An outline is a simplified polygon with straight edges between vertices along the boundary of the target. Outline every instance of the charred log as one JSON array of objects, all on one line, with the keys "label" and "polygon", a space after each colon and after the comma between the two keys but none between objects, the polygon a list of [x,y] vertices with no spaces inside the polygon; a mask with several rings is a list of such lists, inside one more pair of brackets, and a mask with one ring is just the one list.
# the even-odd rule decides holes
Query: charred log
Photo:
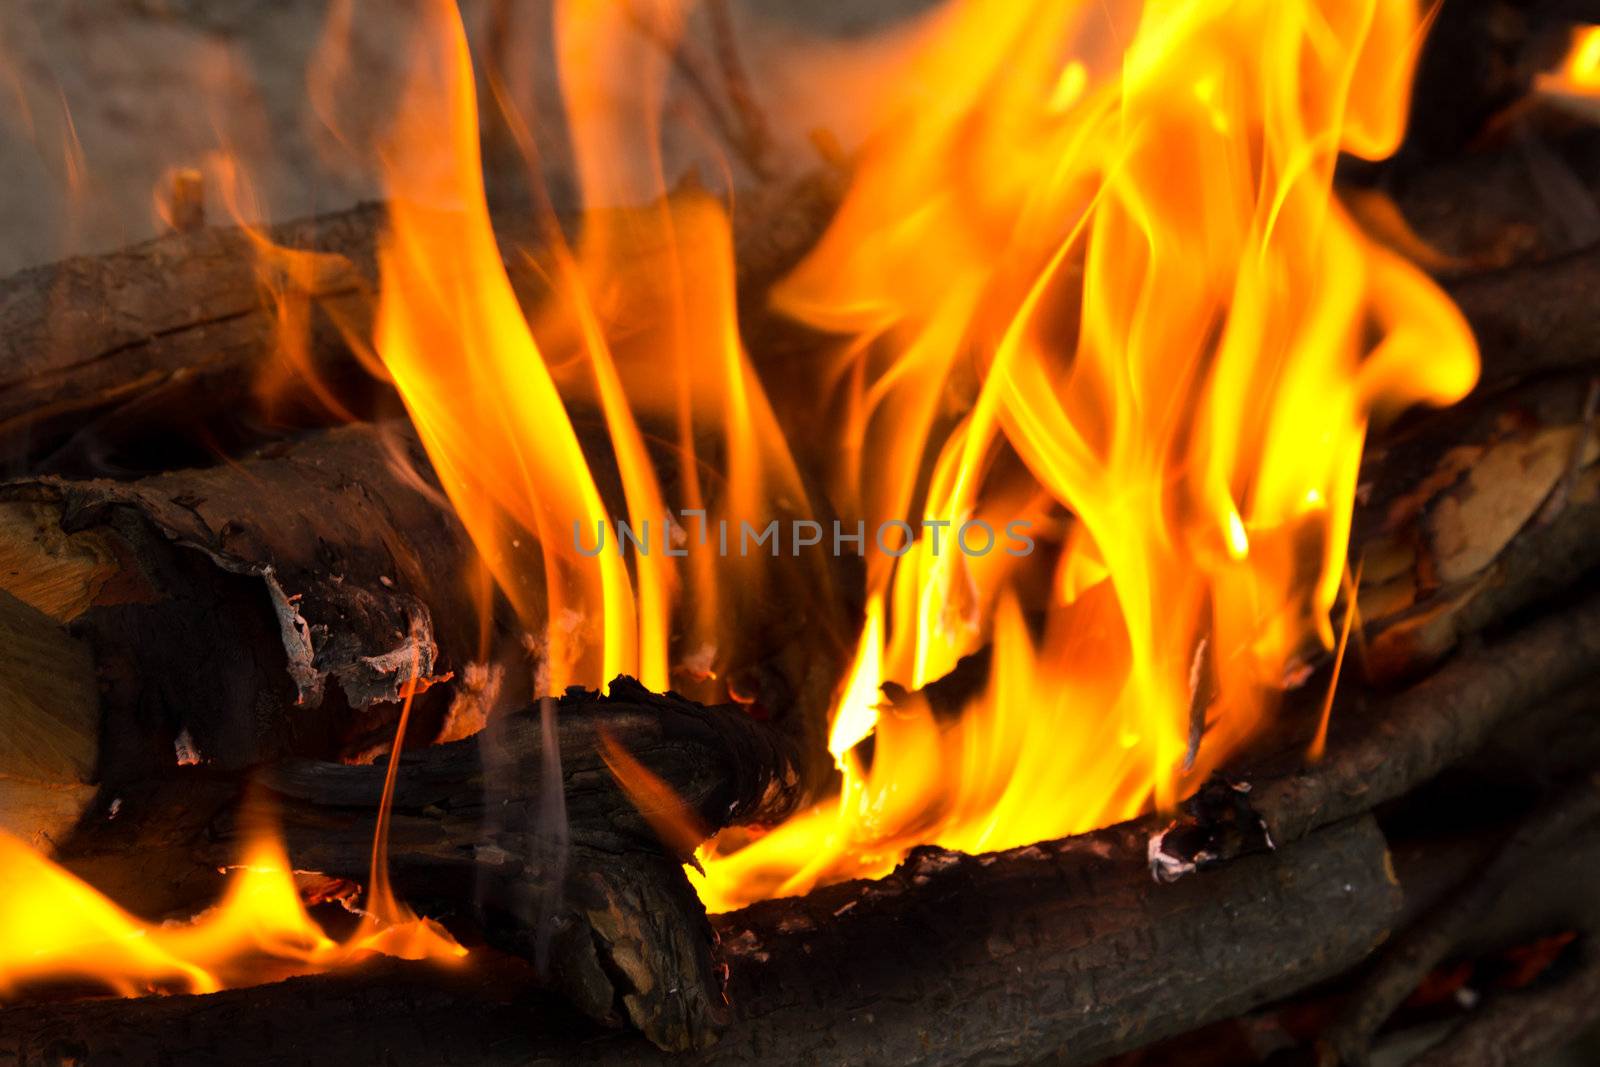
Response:
[{"label": "charred log", "polygon": [[[478,635],[466,577],[474,556],[465,533],[432,483],[425,458],[408,425],[339,428],[259,451],[235,465],[172,472],[130,482],[44,478],[10,484],[1,489],[7,590],[70,628],[94,655],[105,718],[104,780],[130,781],[174,762],[176,740],[187,733],[196,758],[236,767],[295,752],[329,756],[371,745],[407,688],[460,674],[477,654]],[[435,728],[450,694],[443,689],[420,698]]]},{"label": "charred log", "polygon": [[[1384,935],[1398,908],[1399,894],[1386,872],[1383,840],[1368,820],[1356,820],[1272,856],[1254,856],[1207,876],[1153,891],[1142,868],[1143,836],[1126,828],[1006,853],[971,858],[925,849],[886,881],[835,886],[800,900],[773,901],[713,919],[729,968],[728,992],[734,1019],[718,1044],[694,1057],[660,1057],[666,1062],[716,1063],[749,1061],[968,1063],[975,1054],[999,1061],[1041,1059],[1076,1065],[1242,1009],[1334,973],[1361,957]],[[51,1046],[87,1051],[93,1062],[138,1062],[143,1050],[161,1049],[172,1063],[243,1053],[265,1020],[294,1005],[297,1034],[277,1034],[269,1044],[288,1058],[342,1045],[320,1043],[324,1027],[342,1027],[348,1005],[357,1005],[392,1062],[518,1062],[534,1056],[595,1063],[650,1062],[659,1056],[637,1036],[598,1037],[509,978],[518,973],[490,955],[458,977],[385,964],[373,975],[336,974],[204,997],[23,1006],[0,1010],[0,1051],[19,1056]],[[484,996],[479,968],[503,981]]]},{"label": "charred log", "polygon": [[[640,811],[612,775],[607,754],[621,749],[666,783],[699,828],[780,820],[799,801],[797,760],[776,733],[735,706],[705,708],[672,695],[653,695],[628,678],[618,678],[607,696],[579,691],[496,721],[474,738],[402,754],[388,837],[394,883],[405,898],[440,918],[465,920],[499,947],[547,965],[551,982],[592,1017],[614,1025],[631,1024],[664,1048],[687,1048],[710,1041],[726,1018],[704,913],[682,870],[686,857],[662,842],[657,830],[663,812]],[[60,851],[58,859],[126,905],[147,914],[193,911],[219,888],[219,868],[236,857],[244,830],[264,817],[281,822],[295,868],[365,881],[386,768],[305,761],[280,765],[244,796],[237,783],[198,768],[153,788],[125,790],[117,817],[88,820]]]},{"label": "charred log", "polygon": [[[83,476],[111,469],[150,471],[211,462],[217,450],[239,453],[296,428],[325,426],[394,412],[398,405],[362,358],[377,289],[376,248],[385,220],[381,205],[364,205],[346,211],[280,224],[255,235],[235,227],[213,227],[168,235],[118,252],[30,269],[0,281],[0,459],[16,474],[40,469]],[[762,291],[815,240],[838,198],[828,175],[806,175],[765,184],[740,197],[734,223],[741,291]],[[506,244],[542,248],[550,239],[546,221],[508,211],[495,219]],[[508,271],[522,299],[535,302],[546,290],[540,273],[517,254],[508,257]],[[299,351],[293,360],[283,360],[285,307],[293,312],[288,339]],[[263,241],[283,251],[263,255]]]}]

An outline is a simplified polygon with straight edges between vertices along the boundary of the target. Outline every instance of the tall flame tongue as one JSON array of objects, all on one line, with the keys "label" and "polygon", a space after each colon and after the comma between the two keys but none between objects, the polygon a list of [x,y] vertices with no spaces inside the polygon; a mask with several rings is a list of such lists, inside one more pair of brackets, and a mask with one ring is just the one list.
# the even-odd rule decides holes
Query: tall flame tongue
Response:
[{"label": "tall flame tongue", "polygon": [[[547,290],[526,318],[506,273],[485,204],[473,73],[458,12],[445,0],[428,2],[407,89],[381,151],[391,227],[379,257],[382,287],[374,344],[423,438],[443,484],[498,583],[541,644],[550,692],[572,683],[597,686],[624,672],[661,691],[670,686],[672,638],[690,660],[700,648],[722,663],[741,632],[717,625],[760,583],[760,562],[684,553],[687,538],[705,539],[720,519],[762,528],[777,509],[802,513],[805,495],[771,407],[739,343],[730,226],[718,201],[693,187],[668,195],[654,142],[669,63],[663,43],[680,32],[687,5],[667,0],[638,7],[601,0],[562,0],[554,6],[557,56],[585,212],[581,232],[570,246],[551,219],[537,266]],[[600,539],[622,521],[645,547],[623,562],[619,537]],[[568,408],[597,414],[599,429],[576,423]]]},{"label": "tall flame tongue", "polygon": [[[1405,0],[1198,0],[1125,3],[951,3],[931,21],[911,73],[877,103],[877,127],[840,213],[819,247],[775,293],[780,308],[816,327],[852,335],[854,434],[882,464],[833,472],[840,496],[860,487],[859,507],[871,525],[914,508],[949,525],[936,555],[929,528],[905,557],[873,571],[873,607],[835,725],[833,750],[845,777],[842,797],[737,852],[706,855],[702,893],[714,909],[844,876],[880,874],[920,841],[971,850],[1009,847],[1090,828],[1172,800],[1254,728],[1271,706],[1286,667],[1311,639],[1332,646],[1330,614],[1340,587],[1365,426],[1408,404],[1459,399],[1476,380],[1476,350],[1462,317],[1423,275],[1361,234],[1331,191],[1338,154],[1380,158],[1397,148],[1423,18]],[[1047,597],[998,549],[979,560],[948,548],[963,522],[1028,516],[1039,492],[1072,515]],[[878,709],[878,684],[923,685],[987,639],[996,650],[989,690],[950,728],[922,708]],[[1211,730],[1191,772],[1183,771],[1196,673],[1209,674]],[[851,745],[872,733],[870,758]]]}]

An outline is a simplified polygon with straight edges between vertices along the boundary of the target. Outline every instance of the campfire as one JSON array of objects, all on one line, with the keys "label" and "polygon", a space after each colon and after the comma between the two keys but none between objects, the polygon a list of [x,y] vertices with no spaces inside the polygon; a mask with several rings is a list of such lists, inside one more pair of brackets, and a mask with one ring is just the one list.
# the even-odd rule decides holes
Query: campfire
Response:
[{"label": "campfire", "polygon": [[[223,124],[213,150],[162,172],[154,240],[24,270],[0,282],[0,682],[0,1055],[21,1062],[676,1062],[1450,1065],[1530,1063],[1600,1020],[1600,728],[1600,593],[1600,260],[1600,33],[1585,5],[1485,0],[952,0],[906,7],[854,0],[872,33],[787,29],[726,0],[556,0],[548,5],[330,2],[298,99],[331,162],[381,189],[381,202],[276,222]],[[0,55],[19,128],[44,143],[15,55]],[[380,24],[401,72],[384,85],[365,50]],[[73,189],[95,154],[64,112]]]}]

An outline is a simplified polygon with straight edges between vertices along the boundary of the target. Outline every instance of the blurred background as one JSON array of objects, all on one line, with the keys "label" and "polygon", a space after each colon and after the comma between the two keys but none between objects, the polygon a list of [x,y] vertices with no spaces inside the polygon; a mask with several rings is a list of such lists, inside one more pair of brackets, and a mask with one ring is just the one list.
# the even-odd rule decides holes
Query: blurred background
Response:
[{"label": "blurred background", "polygon": [[[0,274],[74,254],[99,252],[154,236],[161,226],[155,207],[175,167],[200,167],[219,149],[232,153],[255,194],[244,215],[276,220],[342,208],[376,195],[376,177],[338,144],[318,118],[307,90],[307,75],[333,7],[328,0],[7,0],[0,13]],[[741,52],[753,90],[790,136],[774,135],[776,158],[784,165],[816,158],[806,133],[825,128],[835,143],[853,134],[849,72],[858,53],[887,47],[868,36],[931,6],[929,0],[737,0],[732,7]],[[480,74],[492,64],[502,71],[507,97],[531,128],[553,193],[562,194],[567,164],[550,38],[552,0],[462,0],[461,6]],[[405,55],[416,0],[354,5],[348,52],[363,91],[334,101],[343,122],[376,121],[394,99],[390,90]],[[679,174],[693,164],[711,176],[730,167],[704,109],[680,100],[663,129],[664,152]],[[525,168],[517,152],[489,147],[490,196],[525,195]],[[786,58],[836,53],[838,77],[824,84],[795,85]],[[211,221],[226,218],[211,191]]]}]

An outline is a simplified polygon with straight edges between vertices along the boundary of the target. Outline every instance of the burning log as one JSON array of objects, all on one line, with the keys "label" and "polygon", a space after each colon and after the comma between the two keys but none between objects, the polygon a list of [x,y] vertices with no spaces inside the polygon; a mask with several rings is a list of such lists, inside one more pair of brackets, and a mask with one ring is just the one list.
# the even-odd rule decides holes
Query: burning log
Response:
[{"label": "burning log", "polygon": [[[721,1042],[689,1062],[739,1062],[751,1056],[968,1062],[975,1049],[1009,1061],[1051,1056],[1078,1065],[1245,1010],[1335,973],[1366,954],[1401,918],[1384,839],[1365,816],[1317,830],[1273,853],[1244,857],[1171,885],[1151,886],[1143,862],[1149,819],[1059,842],[979,857],[922,849],[889,879],[832,886],[798,899],[771,901],[712,919],[728,970],[733,1019]],[[51,1045],[134,1062],[156,1047],[180,1062],[242,1053],[285,1010],[302,1020],[294,1035],[276,1031],[269,1048],[337,1048],[349,1004],[365,1010],[364,1039],[391,1049],[395,1062],[435,1062],[441,1057],[559,1056],[581,1062],[640,1062],[651,1051],[635,1037],[599,1038],[533,993],[534,972],[482,954],[460,976],[392,964],[210,996],[16,1006],[0,1013],[7,1054],[39,1053]],[[631,691],[625,702],[571,698],[558,718],[564,780],[589,814],[573,811],[577,833],[648,851],[649,829],[617,793],[595,750],[602,730],[615,730],[645,762],[674,784],[696,775],[725,740],[745,737],[749,721],[714,710],[700,712]],[[545,769],[539,724],[525,714],[495,743],[484,740],[404,756],[394,842],[406,891],[463,900],[486,861],[507,873],[526,871],[527,837],[512,842],[519,860],[464,848],[476,806],[448,800],[473,762],[515,751],[513,775],[482,774],[482,781],[518,781],[526,814],[539,789],[518,775]],[[359,866],[378,786],[376,770],[299,764],[276,775],[294,845],[302,858]],[[1403,869],[1409,913],[1424,907],[1430,890],[1412,887],[1413,873],[1432,862],[1413,848]],[[727,798],[726,785],[697,778],[711,793],[686,792],[708,816]],[[663,740],[679,727],[713,743],[693,756]],[[626,954],[641,942],[601,938],[593,943]],[[735,762],[743,770],[768,757],[748,749]],[[1349,739],[1336,738],[1327,761],[1342,761]],[[1456,1040],[1482,1042],[1482,1028],[1469,1025]],[[609,809],[619,821],[603,826],[590,816]],[[116,840],[141,849],[125,824]],[[1445,870],[1461,866],[1447,846]],[[1552,1005],[1578,1003],[1549,991]]]},{"label": "burning log", "polygon": [[1335,733],[1347,737],[1326,759],[1307,768],[1258,777],[1248,793],[1248,817],[1224,805],[1202,805],[1155,844],[1177,869],[1188,869],[1256,849],[1281,846],[1314,830],[1400,797],[1476,751],[1499,724],[1533,706],[1561,697],[1565,690],[1591,677],[1600,661],[1600,600],[1592,599],[1576,607],[1558,611],[1507,638],[1461,656],[1411,688],[1359,714],[1335,720]]},{"label": "burning log", "polygon": [[[143,469],[167,466],[172,454],[206,456],[208,448],[255,445],[273,436],[272,427],[327,425],[392,410],[392,397],[355,352],[370,337],[377,245],[386,217],[381,205],[366,206],[276,225],[256,233],[234,227],[209,227],[164,236],[121,251],[33,268],[0,281],[0,457],[17,470],[46,468],[93,474],[108,463]],[[759,290],[787,269],[815,239],[838,196],[830,176],[814,174],[772,182],[741,197],[734,221],[742,292]],[[538,220],[508,212],[498,218],[506,244],[543,248],[549,239]],[[545,279],[522,256],[509,256],[506,268],[522,299],[532,302],[545,293]],[[298,346],[297,363],[274,376],[283,395],[265,399],[256,393],[286,344]],[[285,338],[282,305],[294,305],[304,320],[305,336]]]},{"label": "burning log", "polygon": [[[1382,840],[1361,814],[1419,785],[1481,741],[1491,725],[1600,663],[1596,604],[1558,614],[1477,656],[1463,657],[1354,728],[1336,730],[1327,758],[1309,773],[1258,779],[1249,803],[1272,820],[1276,852],[1231,858],[1222,848],[1206,872],[1156,888],[1148,880],[1146,846],[1161,824],[1152,817],[1060,842],[975,858],[922,849],[888,880],[842,884],[713,918],[730,974],[733,1022],[710,1061],[779,1048],[799,1056],[814,1048],[816,1010],[828,1012],[829,1055],[896,1056],[916,1046],[929,1062],[955,1062],[977,1047],[1022,1057],[1068,1052],[1079,1064],[1220,1018],[1339,971],[1372,948],[1398,916]],[[541,936],[550,938],[552,969],[560,988],[600,1019],[627,1017],[660,1044],[676,1047],[706,1039],[719,1014],[710,972],[710,946],[671,850],[658,842],[662,811],[640,816],[612,778],[604,751],[608,733],[678,794],[705,828],[761,817],[794,803],[791,776],[753,773],[787,763],[767,732],[734,709],[700,709],[623,684],[620,697],[568,696],[553,717],[574,845],[558,919],[546,927],[531,887],[547,883],[549,858],[539,852],[538,814],[550,772],[545,729],[531,712],[508,718],[499,734],[404,756],[391,841],[399,886],[443,915],[473,915],[496,944],[536,957]],[[379,769],[301,763],[272,774],[296,866],[355,877],[362,875],[381,776]],[[152,850],[142,819],[172,846],[171,794],[128,798],[120,827],[100,823],[63,850],[69,867],[95,875]],[[192,781],[175,791],[189,806],[181,862],[214,871],[231,835],[215,812],[232,800],[197,805]],[[938,1000],[942,1024],[929,1032],[927,996]],[[610,1045],[584,1045],[585,1054],[605,1061]],[[1047,1004],[1013,989],[1052,990]],[[592,966],[594,949],[610,954],[611,966]],[[510,811],[489,826],[484,813]]]},{"label": "burning log", "polygon": [[[719,1044],[687,1062],[744,1062],[751,1058],[968,1062],[975,1049],[1005,1059],[1050,1055],[1076,1065],[1226,1014],[1341,971],[1381,940],[1398,909],[1399,895],[1386,870],[1383,840],[1369,820],[1357,820],[1274,856],[1260,856],[1153,895],[1142,869],[1142,836],[1129,827],[997,855],[965,857],[928,849],[884,882],[837,885],[802,899],[769,902],[713,919],[729,965],[728,993],[736,1019]],[[479,998],[480,982],[438,977],[407,977],[404,968],[379,968],[396,995],[362,993],[375,981],[369,974],[332,975],[210,997],[26,1006],[0,1011],[1,1050],[16,1055],[54,1041],[136,1061],[140,1047],[160,1047],[176,1057],[226,1054],[255,1030],[249,1020],[298,1003],[299,1036],[281,1040],[320,1043],[322,1014],[333,1004],[365,1003],[375,1033],[410,1032],[414,1016],[440,1020],[439,1027],[391,1049],[396,1062],[434,1062],[443,1049],[457,1057],[536,1055],[596,1063],[647,1062],[652,1051],[636,1037],[597,1038],[513,987]],[[517,974],[489,958],[484,977]]]},{"label": "burning log", "polygon": [[[136,440],[145,449],[176,425],[188,430],[228,429],[206,415],[250,410],[251,390],[278,345],[276,312],[263,297],[256,250],[246,232],[231,228],[204,228],[160,238],[104,256],[79,258],[21,272],[0,284],[0,456],[24,468],[76,439],[80,448],[111,449],[124,440]],[[302,276],[300,297],[359,319],[366,301],[360,271],[371,274],[380,209],[367,207],[275,227],[268,236],[277,244],[321,255],[322,269]],[[318,318],[308,344],[312,368],[335,384],[360,380],[345,340],[332,321]]]},{"label": "burning log", "polygon": [[[94,655],[105,724],[104,756],[97,770],[103,781],[130,782],[172,764],[181,737],[190,757],[234,768],[295,752],[331,756],[385,739],[382,708],[395,708],[407,686],[446,680],[476,657],[478,641],[468,583],[473,549],[429,477],[426,461],[408,426],[393,425],[336,428],[257,452],[236,464],[166,473],[130,482],[45,477],[7,484],[0,493],[0,549],[7,564],[0,582],[14,596],[77,635]],[[442,718],[444,690],[424,701]]]},{"label": "burning log", "polygon": [[[474,738],[403,754],[387,840],[397,889],[441,917],[469,917],[493,944],[548,966],[554,985],[592,1017],[613,1025],[632,1024],[664,1048],[685,1048],[707,1042],[727,1020],[703,911],[683,872],[684,855],[659,841],[656,828],[664,817],[704,829],[781,819],[799,800],[797,759],[772,732],[736,706],[706,708],[617,679],[608,696],[577,691],[518,714],[503,716]],[[245,827],[258,824],[259,807],[282,823],[294,867],[342,878],[366,879],[386,768],[305,761],[279,765],[264,780],[270,797],[240,795],[238,782],[195,769],[158,787],[126,791],[118,818],[87,821],[59,850],[63,864],[145,914],[196,907],[218,886],[220,868],[236,859]],[[639,810],[609,769],[620,750],[670,785],[675,810]]]}]

